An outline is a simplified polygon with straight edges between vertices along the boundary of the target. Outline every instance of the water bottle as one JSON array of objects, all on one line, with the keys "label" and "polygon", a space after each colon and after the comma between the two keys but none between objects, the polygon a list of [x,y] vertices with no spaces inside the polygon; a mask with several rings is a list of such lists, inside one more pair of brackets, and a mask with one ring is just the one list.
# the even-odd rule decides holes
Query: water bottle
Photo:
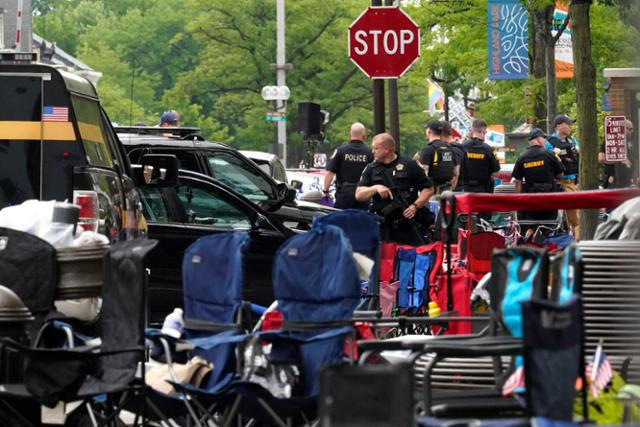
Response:
[{"label": "water bottle", "polygon": [[172,337],[178,339],[181,337],[184,326],[183,314],[183,310],[180,308],[174,308],[173,312],[166,316],[161,331],[164,334]]}]

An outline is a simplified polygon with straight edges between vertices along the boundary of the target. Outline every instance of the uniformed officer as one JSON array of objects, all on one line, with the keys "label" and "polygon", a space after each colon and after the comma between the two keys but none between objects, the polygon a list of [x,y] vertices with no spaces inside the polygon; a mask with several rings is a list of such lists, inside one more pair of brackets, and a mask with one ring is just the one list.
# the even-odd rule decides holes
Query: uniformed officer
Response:
[{"label": "uniformed officer", "polygon": [[[564,168],[558,157],[554,154],[545,149],[546,137],[545,133],[537,127],[529,133],[529,141],[530,145],[527,149],[517,160],[513,169],[512,176],[515,180],[515,186],[516,192],[533,193],[545,193],[558,191],[557,180],[564,172]],[[521,217],[540,220],[551,219],[558,214],[554,211],[545,211],[541,212],[530,212],[521,214]]]},{"label": "uniformed officer", "polygon": [[456,185],[453,189],[453,191],[463,191],[464,173],[466,161],[466,154],[462,144],[453,138],[453,129],[448,121],[443,120],[441,121],[442,127],[442,134],[441,139],[451,147],[454,153],[455,161],[459,168],[459,174]]},{"label": "uniformed officer", "polygon": [[[572,135],[572,125],[576,120],[562,114],[556,116],[553,121],[554,131],[553,135],[549,138],[545,145],[547,150],[557,155],[560,159],[565,170],[563,174],[558,181],[566,192],[573,192],[578,191],[577,181],[579,170],[579,146],[578,142]],[[573,233],[576,240],[579,238],[579,210],[566,210],[566,217],[569,223],[573,228]]]},{"label": "uniformed officer", "polygon": [[436,120],[432,120],[427,123],[426,136],[429,142],[420,152],[419,161],[421,165],[433,182],[436,193],[440,194],[443,191],[456,188],[459,174],[459,166],[456,162],[454,151],[449,145],[442,140],[442,123]]},{"label": "uniformed officer", "polygon": [[472,124],[471,133],[471,137],[465,141],[462,145],[465,151],[466,161],[464,165],[465,170],[461,173],[464,177],[463,188],[465,192],[482,193],[493,193],[493,178],[496,177],[500,169],[499,163],[492,148],[484,141],[487,129],[487,123],[481,119],[475,119]]},{"label": "uniformed officer", "polygon": [[356,122],[351,126],[350,133],[350,141],[340,146],[332,155],[327,166],[327,171],[324,179],[323,192],[325,195],[329,193],[329,187],[335,175],[336,179],[336,199],[334,207],[342,209],[350,208],[367,209],[369,204],[365,202],[358,202],[355,198],[355,189],[362,173],[366,165],[373,161],[373,156],[370,149],[364,143],[366,133],[364,125]]},{"label": "uniformed officer", "polygon": [[397,156],[395,139],[388,133],[383,133],[375,136],[372,142],[372,149],[374,160],[364,170],[355,194],[357,200],[364,201],[371,199],[371,211],[383,216],[384,220],[381,226],[381,236],[384,241],[388,241],[417,246],[422,242],[419,236],[425,232],[423,215],[424,207],[433,193],[433,184],[414,159]]}]

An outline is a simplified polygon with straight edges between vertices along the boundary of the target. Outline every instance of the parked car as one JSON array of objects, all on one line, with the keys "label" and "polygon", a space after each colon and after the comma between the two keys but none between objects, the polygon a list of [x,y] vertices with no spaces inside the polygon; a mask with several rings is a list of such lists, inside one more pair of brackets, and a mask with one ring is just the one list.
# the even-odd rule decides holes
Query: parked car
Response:
[{"label": "parked car", "polygon": [[[215,233],[241,230],[249,232],[251,238],[245,259],[245,277],[244,296],[246,300],[267,306],[273,301],[272,280],[273,260],[278,247],[295,232],[287,228],[276,218],[242,195],[220,182],[206,175],[186,170],[179,170],[179,184],[172,188],[139,187],[143,209],[148,222],[148,236],[160,242],[148,258],[150,301],[150,321],[158,322],[175,307],[181,307],[183,303],[182,278],[182,263],[185,250],[200,237]],[[212,277],[212,286],[225,286],[216,282],[216,278]]]},{"label": "parked car", "polygon": [[[290,183],[297,191],[296,197],[299,199],[309,192],[322,192],[324,183],[324,178],[326,171],[325,169],[287,169],[287,175]],[[335,179],[329,187],[329,194],[335,201]]]},{"label": "parked car", "polygon": [[30,199],[71,201],[81,206],[80,225],[86,229],[101,232],[114,241],[135,237],[143,233],[145,227],[127,156],[115,133],[105,112],[101,107],[95,87],[86,79],[50,66],[31,62],[28,54],[1,52],[0,57],[0,90],[2,101],[0,105],[0,208],[18,204]]},{"label": "parked car", "polygon": [[278,183],[257,165],[235,149],[224,144],[205,140],[198,133],[198,128],[161,128],[139,127],[120,127],[116,129],[132,163],[137,163],[143,155],[151,153],[175,155],[178,159],[180,168],[211,176],[258,205],[263,210],[271,213],[287,227],[302,230],[309,229],[314,217],[332,212],[332,208],[313,203],[298,203],[295,199],[295,190],[283,182]]},{"label": "parked car", "polygon": [[276,182],[283,183],[289,183],[285,169],[279,158],[275,154],[258,151],[240,150],[241,153],[255,163],[266,173],[273,178]]}]

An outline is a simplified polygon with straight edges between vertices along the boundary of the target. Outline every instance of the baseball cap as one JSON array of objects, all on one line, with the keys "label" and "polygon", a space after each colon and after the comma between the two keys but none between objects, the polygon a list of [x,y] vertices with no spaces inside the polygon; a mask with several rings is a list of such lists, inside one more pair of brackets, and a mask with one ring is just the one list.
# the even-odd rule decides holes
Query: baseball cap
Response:
[{"label": "baseball cap", "polygon": [[544,137],[546,140],[547,136],[542,130],[538,128],[534,128],[529,134],[528,136],[528,140],[531,140],[538,137]]},{"label": "baseball cap", "polygon": [[554,118],[553,125],[555,127],[559,124],[564,123],[571,124],[575,122],[576,120],[565,115],[560,114],[562,115],[558,115]]},{"label": "baseball cap", "polygon": [[437,120],[432,120],[427,123],[427,124],[426,128],[429,129],[436,134],[439,135],[442,133],[443,129],[442,122],[441,122]]},{"label": "baseball cap", "polygon": [[168,111],[166,111],[161,115],[160,122],[162,124],[169,123],[171,124],[176,123],[179,121],[179,117],[176,111],[172,110]]}]

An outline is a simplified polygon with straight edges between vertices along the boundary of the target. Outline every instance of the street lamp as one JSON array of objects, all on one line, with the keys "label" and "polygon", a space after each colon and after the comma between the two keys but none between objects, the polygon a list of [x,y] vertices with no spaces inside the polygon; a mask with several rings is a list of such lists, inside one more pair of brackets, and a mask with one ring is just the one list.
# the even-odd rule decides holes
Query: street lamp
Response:
[{"label": "street lamp", "polygon": [[262,88],[261,95],[264,100],[271,103],[271,109],[278,114],[274,114],[278,120],[277,121],[277,126],[278,144],[281,148],[281,153],[278,149],[278,154],[286,165],[286,105],[291,93],[289,88],[284,85],[279,86],[266,86]]}]

